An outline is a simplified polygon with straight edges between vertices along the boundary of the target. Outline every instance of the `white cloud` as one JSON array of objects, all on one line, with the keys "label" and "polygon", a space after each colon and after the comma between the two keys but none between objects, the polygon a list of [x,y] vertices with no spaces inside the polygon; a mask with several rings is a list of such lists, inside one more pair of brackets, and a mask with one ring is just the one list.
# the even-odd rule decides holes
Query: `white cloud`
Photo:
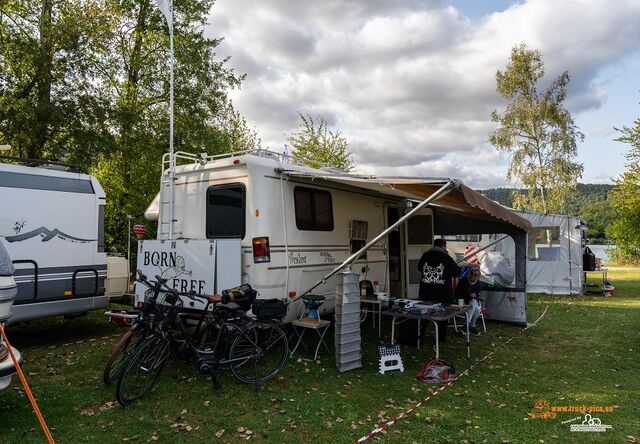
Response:
[{"label": "white cloud", "polygon": [[488,113],[504,104],[495,90],[495,71],[504,68],[513,45],[523,42],[542,51],[548,75],[555,76],[567,69],[572,76],[567,103],[573,113],[599,107],[606,98],[606,85],[595,80],[600,72],[634,50],[640,38],[640,1],[570,0],[559,2],[548,0],[530,0],[473,21],[440,1],[397,0],[393,1],[330,0],[326,2],[219,0],[213,9],[208,33],[225,38],[218,51],[223,56],[232,55],[230,65],[248,76],[240,90],[233,94],[235,104],[257,130],[265,145],[281,151],[287,135],[299,124],[297,112],[323,115],[348,138],[361,168],[381,174],[434,175],[458,176],[474,186],[503,184],[506,164],[486,142],[492,127]]}]

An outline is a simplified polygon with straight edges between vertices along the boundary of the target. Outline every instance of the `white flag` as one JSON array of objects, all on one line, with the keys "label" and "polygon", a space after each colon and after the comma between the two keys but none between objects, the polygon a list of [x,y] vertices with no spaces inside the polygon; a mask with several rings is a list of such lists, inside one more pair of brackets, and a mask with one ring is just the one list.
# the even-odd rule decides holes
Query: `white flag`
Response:
[{"label": "white flag", "polygon": [[169,26],[171,29],[173,26],[173,0],[156,0],[159,9],[165,16]]}]

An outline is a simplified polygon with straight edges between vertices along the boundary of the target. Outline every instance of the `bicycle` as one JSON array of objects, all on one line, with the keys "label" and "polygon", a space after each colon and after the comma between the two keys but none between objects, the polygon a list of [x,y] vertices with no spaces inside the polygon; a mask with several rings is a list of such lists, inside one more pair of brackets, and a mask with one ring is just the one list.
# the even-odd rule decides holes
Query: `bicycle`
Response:
[{"label": "bicycle", "polygon": [[[126,361],[136,349],[139,344],[147,337],[148,332],[154,329],[154,324],[160,320],[162,313],[158,311],[158,297],[161,296],[163,289],[166,285],[167,279],[156,276],[156,282],[148,281],[145,275],[139,270],[137,270],[138,277],[136,281],[149,287],[145,294],[145,300],[141,311],[137,312],[137,316],[127,331],[120,339],[107,359],[103,373],[103,380],[106,386],[116,382]],[[185,341],[174,337],[174,348],[182,349]],[[159,303],[163,304],[162,297]],[[196,329],[196,336],[199,332]],[[188,354],[182,357],[187,358]],[[117,313],[111,316],[117,316]]]},{"label": "bicycle", "polygon": [[[256,386],[268,381],[277,375],[284,365],[288,356],[288,344],[287,337],[279,322],[265,318],[250,319],[246,314],[257,293],[245,284],[244,288],[236,291],[249,296],[235,304],[234,290],[227,290],[221,295],[201,295],[193,293],[182,294],[193,299],[200,298],[206,300],[206,306],[199,320],[199,327],[205,325],[200,338],[196,341],[187,331],[184,320],[180,314],[180,300],[179,293],[167,287],[166,307],[164,320],[156,323],[156,330],[142,341],[127,361],[118,379],[115,396],[124,407],[152,391],[156,386],[169,358],[172,338],[175,329],[184,340],[186,346],[197,359],[198,369],[202,374],[211,374],[214,388],[220,387],[217,371],[220,366],[227,366],[235,378],[244,383],[250,383]],[[210,305],[214,305],[212,313],[207,315]]]}]

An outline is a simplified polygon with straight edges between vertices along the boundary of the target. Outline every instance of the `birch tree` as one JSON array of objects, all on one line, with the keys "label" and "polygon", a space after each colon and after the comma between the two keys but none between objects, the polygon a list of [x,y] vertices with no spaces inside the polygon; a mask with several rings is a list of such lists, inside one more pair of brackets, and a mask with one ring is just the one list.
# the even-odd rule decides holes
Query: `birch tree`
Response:
[{"label": "birch tree", "polygon": [[529,49],[524,43],[512,48],[510,59],[504,71],[498,71],[496,75],[497,90],[506,101],[505,111],[492,111],[491,120],[498,126],[488,140],[499,152],[507,154],[510,158],[507,179],[518,187],[524,188],[523,192],[514,192],[514,207],[533,211],[562,213],[567,199],[574,193],[578,179],[582,176],[583,166],[577,160],[577,145],[584,137],[577,127],[569,111],[565,107],[566,89],[571,77],[567,71],[552,80],[546,88],[541,90],[539,84],[545,74],[541,51]]}]

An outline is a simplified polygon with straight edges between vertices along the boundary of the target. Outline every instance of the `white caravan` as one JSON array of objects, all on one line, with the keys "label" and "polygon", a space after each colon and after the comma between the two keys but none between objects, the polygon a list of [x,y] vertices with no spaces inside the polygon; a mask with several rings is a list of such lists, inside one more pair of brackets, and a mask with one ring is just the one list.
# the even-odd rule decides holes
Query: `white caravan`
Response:
[{"label": "white caravan", "polygon": [[[0,163],[0,239],[13,259],[18,293],[9,322],[14,322],[56,315],[67,315],[81,313],[107,306],[108,299],[104,292],[107,269],[107,257],[104,251],[104,216],[105,194],[95,177],[78,172],[77,168],[49,162],[50,168],[40,168],[14,164]],[[46,163],[22,159],[13,159],[31,164]]]},{"label": "white caravan", "polygon": [[[176,166],[174,194],[174,241],[240,238],[241,258],[241,281],[250,283],[260,294],[261,298],[292,298],[306,292],[347,259],[414,208],[417,213],[384,236],[351,264],[353,270],[395,297],[417,297],[420,278],[417,263],[423,253],[431,246],[438,217],[442,220],[441,233],[456,233],[478,219],[486,230],[496,224],[496,230],[512,229],[523,248],[528,223],[457,181],[445,179],[405,178],[380,178],[354,175],[331,169],[314,169],[294,163],[285,156],[262,149],[229,155],[212,156],[177,153],[178,163],[191,162]],[[169,195],[168,156],[164,155],[161,190],[145,213],[146,219],[158,221],[157,239],[167,241],[169,229]],[[332,276],[313,289],[313,293],[327,296],[327,302],[322,307],[323,312],[333,311],[336,277]],[[511,289],[524,300],[510,311],[518,311],[516,322],[526,322],[526,297],[523,293],[524,265],[518,256],[520,267],[518,288]],[[300,311],[301,304],[289,308],[288,319],[295,317]],[[421,207],[431,197],[439,200],[433,205]],[[455,224],[447,220],[455,216]],[[225,261],[218,254],[216,261]]]}]

